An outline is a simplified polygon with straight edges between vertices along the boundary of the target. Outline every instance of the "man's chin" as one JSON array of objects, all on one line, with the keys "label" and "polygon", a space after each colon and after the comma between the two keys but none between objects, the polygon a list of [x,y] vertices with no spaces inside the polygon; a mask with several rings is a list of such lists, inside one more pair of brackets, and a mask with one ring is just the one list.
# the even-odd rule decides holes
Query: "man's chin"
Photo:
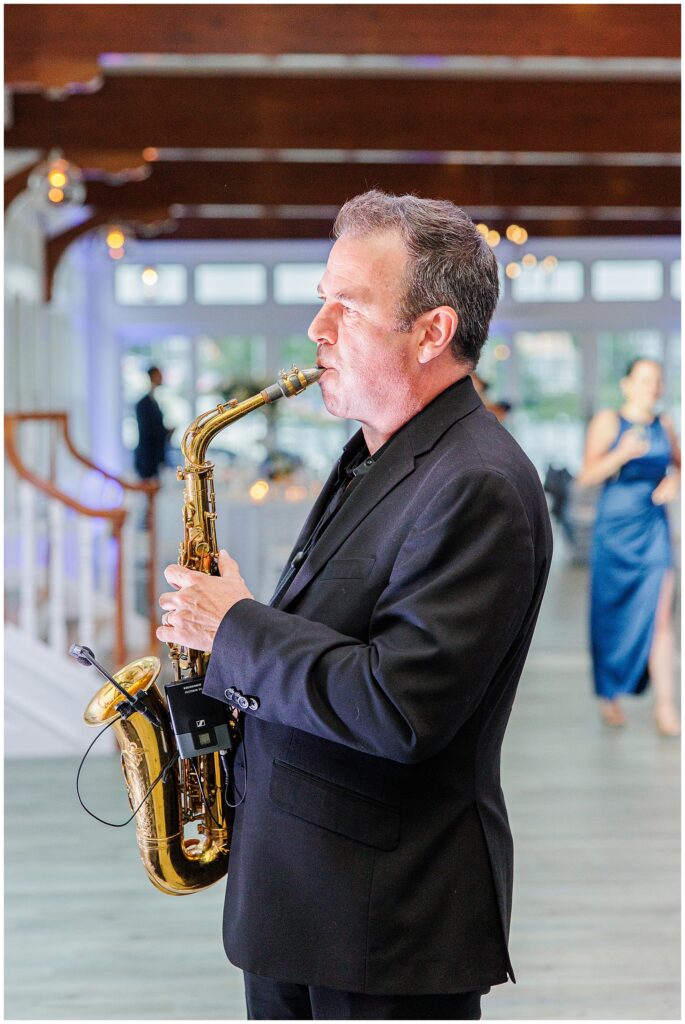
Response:
[{"label": "man's chin", "polygon": [[337,392],[334,382],[329,375],[336,373],[331,370],[326,370],[326,372],[318,382],[321,389],[324,405],[329,413],[335,416],[344,416],[345,414],[342,408],[341,396]]}]

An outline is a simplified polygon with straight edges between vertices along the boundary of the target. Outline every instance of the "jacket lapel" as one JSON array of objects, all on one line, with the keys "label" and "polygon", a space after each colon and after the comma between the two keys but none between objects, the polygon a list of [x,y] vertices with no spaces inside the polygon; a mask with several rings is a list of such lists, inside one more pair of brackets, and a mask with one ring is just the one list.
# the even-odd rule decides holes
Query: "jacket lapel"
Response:
[{"label": "jacket lapel", "polygon": [[276,606],[282,609],[297,597],[317,573],[321,570],[350,534],[379,502],[404,478],[414,470],[414,456],[409,437],[403,435],[379,460],[370,473],[362,478],[315,544],[306,560],[288,588],[281,597]]},{"label": "jacket lapel", "polygon": [[[274,592],[276,594],[284,577],[289,570],[293,558],[297,552],[302,550],[311,534],[328,506],[331,499],[337,482],[340,465],[346,458],[353,448],[360,446],[363,442],[363,436],[360,429],[353,436],[344,446],[341,455],[335,464],[309,512],[301,530],[289,555],[282,573]],[[282,601],[278,601],[274,606],[279,607]]]},{"label": "jacket lapel", "polygon": [[[415,457],[431,449],[442,435],[458,420],[483,405],[469,377],[465,377],[441,393],[401,429],[368,475],[364,476],[317,541],[301,568],[274,606],[283,609],[299,595],[376,505],[402,480],[414,470]],[[293,551],[299,550],[315,526],[328,503],[337,475],[336,466],[309,515]],[[361,443],[362,435],[360,430],[345,447],[344,454],[354,445]]]}]

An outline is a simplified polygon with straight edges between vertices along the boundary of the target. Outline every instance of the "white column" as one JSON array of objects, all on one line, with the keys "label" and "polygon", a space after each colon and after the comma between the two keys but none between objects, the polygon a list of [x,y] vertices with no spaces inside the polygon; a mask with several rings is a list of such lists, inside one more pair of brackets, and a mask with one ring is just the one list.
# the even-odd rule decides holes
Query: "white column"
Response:
[{"label": "white column", "polygon": [[37,563],[36,512],[35,508],[36,492],[34,487],[25,480],[19,480],[19,491],[21,552],[20,567],[20,604],[19,615],[21,628],[31,635],[37,637]]},{"label": "white column", "polygon": [[94,553],[93,546],[93,521],[91,517],[85,516],[79,516],[77,522],[78,552],[78,633],[76,639],[78,643],[90,646],[95,644],[95,625],[94,610],[95,600],[93,559]]},{"label": "white column", "polygon": [[49,600],[48,643],[57,652],[64,654],[67,648],[67,631],[66,624],[67,612],[65,598],[65,505],[56,499],[50,499],[48,505],[49,553]]}]

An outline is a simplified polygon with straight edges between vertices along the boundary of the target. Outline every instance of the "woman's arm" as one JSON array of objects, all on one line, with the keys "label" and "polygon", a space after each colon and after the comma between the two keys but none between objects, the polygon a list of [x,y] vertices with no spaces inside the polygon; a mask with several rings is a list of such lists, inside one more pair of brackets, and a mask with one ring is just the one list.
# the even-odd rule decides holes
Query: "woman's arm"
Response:
[{"label": "woman's arm", "polygon": [[675,468],[675,472],[670,473],[663,478],[652,493],[652,501],[657,505],[667,504],[675,499],[678,495],[680,488],[681,455],[680,446],[671,419],[666,415],[661,415],[660,420],[670,440],[672,452],[672,464]]},{"label": "woman's arm", "polygon": [[616,438],[619,428],[618,415],[612,410],[603,410],[593,417],[588,427],[583,466],[576,479],[578,484],[585,487],[598,485],[617,473],[625,463],[646,453],[649,449],[649,444],[641,439],[637,431],[630,429],[625,432],[616,448],[609,450]]},{"label": "woman's arm", "polygon": [[671,443],[672,453],[672,463],[680,473],[681,467],[681,450],[679,440],[677,436],[670,416],[665,414],[660,417],[662,425],[666,432]]}]

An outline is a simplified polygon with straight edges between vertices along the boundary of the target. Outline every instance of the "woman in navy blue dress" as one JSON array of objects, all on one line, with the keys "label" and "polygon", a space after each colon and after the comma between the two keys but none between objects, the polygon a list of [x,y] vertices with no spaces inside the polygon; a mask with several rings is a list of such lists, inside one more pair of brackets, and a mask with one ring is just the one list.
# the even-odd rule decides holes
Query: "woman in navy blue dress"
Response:
[{"label": "woman in navy blue dress", "polygon": [[620,384],[624,401],[619,412],[607,409],[594,416],[588,428],[584,464],[577,481],[584,486],[604,484],[598,503],[591,559],[590,620],[594,683],[604,720],[611,725],[624,725],[625,717],[619,699],[623,694],[641,694],[651,680],[655,695],[654,715],[658,730],[667,735],[679,735],[680,725],[675,699],[672,605],[674,578],[672,551],[665,505],[677,496],[679,484],[680,450],[670,418],[654,412],[662,392],[661,364],[645,357],[633,360]]}]

